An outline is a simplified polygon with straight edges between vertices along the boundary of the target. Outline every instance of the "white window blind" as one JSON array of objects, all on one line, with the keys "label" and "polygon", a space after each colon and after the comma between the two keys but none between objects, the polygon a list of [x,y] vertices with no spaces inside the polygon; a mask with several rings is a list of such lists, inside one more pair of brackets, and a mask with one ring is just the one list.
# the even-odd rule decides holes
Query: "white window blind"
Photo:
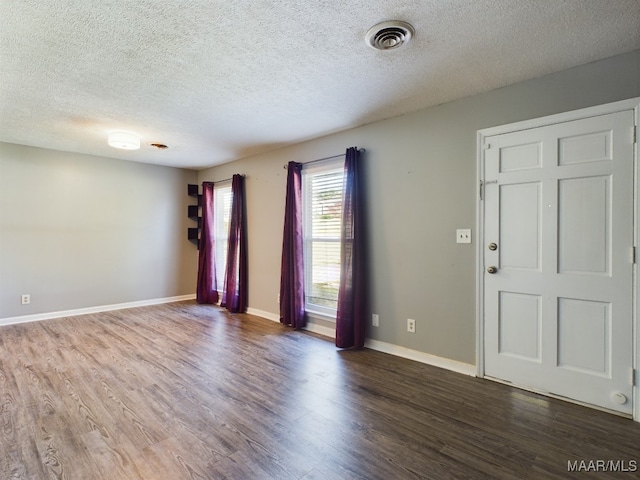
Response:
[{"label": "white window blind", "polygon": [[214,228],[215,260],[217,289],[220,293],[223,288],[223,284],[225,276],[226,261],[228,248],[228,241],[231,211],[232,195],[231,182],[227,184],[216,184],[214,188]]},{"label": "white window blind", "polygon": [[306,309],[335,317],[340,279],[340,241],[342,213],[343,161],[337,161],[303,170],[304,257]]}]

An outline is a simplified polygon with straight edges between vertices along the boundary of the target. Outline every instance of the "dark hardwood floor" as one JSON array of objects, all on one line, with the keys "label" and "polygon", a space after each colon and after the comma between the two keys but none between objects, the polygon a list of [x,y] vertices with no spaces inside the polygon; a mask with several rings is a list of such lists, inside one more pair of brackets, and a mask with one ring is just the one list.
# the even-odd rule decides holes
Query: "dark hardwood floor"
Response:
[{"label": "dark hardwood floor", "polygon": [[0,479],[290,479],[607,478],[640,478],[640,472],[568,472],[568,462],[610,460],[630,471],[636,461],[640,470],[640,425],[630,420],[370,350],[339,352],[329,340],[248,315],[231,315],[215,308],[187,302],[0,327]]}]

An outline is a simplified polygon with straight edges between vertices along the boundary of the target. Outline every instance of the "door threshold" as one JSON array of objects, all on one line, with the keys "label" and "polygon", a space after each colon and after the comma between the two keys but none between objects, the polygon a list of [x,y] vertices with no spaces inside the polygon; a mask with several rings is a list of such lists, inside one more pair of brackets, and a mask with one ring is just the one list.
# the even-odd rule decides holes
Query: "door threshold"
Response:
[{"label": "door threshold", "polygon": [[606,413],[612,414],[627,419],[633,420],[633,415],[605,408],[601,406],[580,401],[572,398],[533,388],[528,386],[522,385],[505,380],[486,375],[482,378],[501,384],[544,396],[556,399]]}]

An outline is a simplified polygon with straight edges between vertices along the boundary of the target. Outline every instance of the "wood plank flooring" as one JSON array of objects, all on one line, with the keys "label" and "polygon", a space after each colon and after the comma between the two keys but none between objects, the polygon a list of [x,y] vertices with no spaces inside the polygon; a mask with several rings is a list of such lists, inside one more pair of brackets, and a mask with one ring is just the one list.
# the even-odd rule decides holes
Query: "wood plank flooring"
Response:
[{"label": "wood plank flooring", "polygon": [[0,327],[0,479],[153,479],[483,479],[640,478],[640,472],[568,472],[568,462],[611,460],[630,470],[635,461],[640,468],[640,424],[616,416],[532,394],[489,381],[469,377],[370,350],[338,351],[331,341],[249,315],[231,315],[214,307],[185,302]]}]

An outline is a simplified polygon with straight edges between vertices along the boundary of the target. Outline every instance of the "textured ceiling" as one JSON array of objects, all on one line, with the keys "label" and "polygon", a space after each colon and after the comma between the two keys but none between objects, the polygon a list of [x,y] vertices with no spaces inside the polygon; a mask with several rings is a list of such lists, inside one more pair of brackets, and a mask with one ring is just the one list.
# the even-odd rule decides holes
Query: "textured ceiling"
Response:
[{"label": "textured ceiling", "polygon": [[[0,9],[0,141],[194,169],[209,166],[412,111],[640,48],[640,0],[332,0],[314,1],[274,0],[1,0]],[[374,51],[363,42],[366,31],[374,24],[396,18],[414,25],[417,34],[406,47],[386,52]],[[142,149],[135,151],[119,151],[106,145],[108,131],[130,130],[142,136]],[[171,148],[159,151],[148,145],[154,142],[165,143]]]}]

